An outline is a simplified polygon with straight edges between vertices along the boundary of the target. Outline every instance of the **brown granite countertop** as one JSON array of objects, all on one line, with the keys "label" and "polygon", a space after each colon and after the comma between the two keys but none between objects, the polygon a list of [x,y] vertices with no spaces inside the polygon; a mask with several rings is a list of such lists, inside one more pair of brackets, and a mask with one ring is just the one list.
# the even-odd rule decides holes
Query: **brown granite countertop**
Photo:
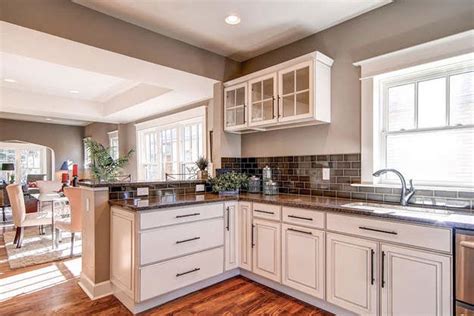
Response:
[{"label": "brown granite countertop", "polygon": [[[237,196],[221,196],[217,194],[207,193],[206,194],[178,195],[174,195],[159,197],[153,197],[137,199],[109,200],[110,205],[122,207],[132,211],[142,211],[173,207],[207,203],[237,200],[280,205],[323,211],[375,217],[415,223],[421,223],[439,226],[466,229],[474,229],[474,215],[468,211],[455,211],[440,209],[434,214],[419,212],[403,212],[406,214],[393,214],[377,213],[369,209],[348,207],[344,205],[351,203],[358,202],[365,203],[360,200],[342,199],[326,197],[309,196],[301,195],[290,195],[282,194],[274,196],[267,196],[260,194],[256,194],[244,193]],[[393,204],[379,203],[369,203],[373,205],[390,205],[397,209],[398,206]]]},{"label": "brown granite countertop", "polygon": [[84,181],[79,181],[78,185],[81,186],[95,188],[109,187],[120,186],[134,186],[132,187],[141,186],[146,186],[162,184],[168,184],[191,183],[189,184],[195,183],[200,184],[205,182],[205,180],[185,180],[151,181],[137,181],[129,182],[131,181],[119,182],[121,181],[113,182],[101,182],[90,180],[82,180]]}]

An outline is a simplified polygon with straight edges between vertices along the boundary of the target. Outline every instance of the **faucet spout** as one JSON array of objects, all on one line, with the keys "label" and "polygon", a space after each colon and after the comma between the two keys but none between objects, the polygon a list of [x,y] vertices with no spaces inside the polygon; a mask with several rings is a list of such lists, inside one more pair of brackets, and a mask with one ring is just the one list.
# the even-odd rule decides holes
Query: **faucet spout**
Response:
[{"label": "faucet spout", "polygon": [[395,174],[399,177],[401,184],[402,188],[401,189],[400,204],[404,206],[406,206],[411,198],[414,194],[415,190],[413,186],[412,180],[410,180],[410,188],[407,188],[406,180],[405,179],[401,172],[395,169],[381,169],[373,173],[373,176],[378,177],[386,173],[390,172]]}]

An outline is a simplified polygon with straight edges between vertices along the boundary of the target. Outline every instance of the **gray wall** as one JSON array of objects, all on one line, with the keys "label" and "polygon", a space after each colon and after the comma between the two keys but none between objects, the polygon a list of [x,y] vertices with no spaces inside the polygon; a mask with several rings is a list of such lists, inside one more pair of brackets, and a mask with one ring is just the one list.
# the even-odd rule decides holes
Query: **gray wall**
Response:
[{"label": "gray wall", "polygon": [[332,121],[329,125],[306,127],[243,135],[241,140],[243,157],[316,154],[349,153],[360,153],[360,92],[359,69],[353,66],[353,62],[415,45],[474,28],[474,6],[472,0],[398,0],[393,3],[296,42],[244,62],[242,66],[242,74],[247,74],[316,50],[323,52],[334,59],[332,71]]},{"label": "gray wall", "polygon": [[82,145],[84,132],[84,127],[78,126],[71,126],[23,121],[0,119],[0,141],[13,140],[18,140],[33,143],[50,147],[55,151],[55,162],[57,171],[65,160],[71,160],[79,165],[80,170],[83,166],[83,149]]},{"label": "gray wall", "polygon": [[88,125],[84,128],[84,137],[90,137],[102,144],[103,146],[108,147],[109,147],[109,141],[108,132],[110,132],[118,130],[118,124],[100,123],[96,122],[98,123],[92,123]]}]

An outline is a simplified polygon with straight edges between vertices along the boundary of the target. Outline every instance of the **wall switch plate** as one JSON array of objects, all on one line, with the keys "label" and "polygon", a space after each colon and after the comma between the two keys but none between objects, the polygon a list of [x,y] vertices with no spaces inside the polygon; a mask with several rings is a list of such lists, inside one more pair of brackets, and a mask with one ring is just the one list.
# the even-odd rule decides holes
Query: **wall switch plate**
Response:
[{"label": "wall switch plate", "polygon": [[322,179],[325,180],[330,180],[330,169],[328,168],[322,168]]},{"label": "wall switch plate", "polygon": [[137,196],[148,196],[149,194],[149,188],[147,187],[143,187],[141,188],[137,188]]},{"label": "wall switch plate", "polygon": [[195,188],[195,191],[198,192],[204,192],[205,190],[205,185],[203,184],[197,184]]}]

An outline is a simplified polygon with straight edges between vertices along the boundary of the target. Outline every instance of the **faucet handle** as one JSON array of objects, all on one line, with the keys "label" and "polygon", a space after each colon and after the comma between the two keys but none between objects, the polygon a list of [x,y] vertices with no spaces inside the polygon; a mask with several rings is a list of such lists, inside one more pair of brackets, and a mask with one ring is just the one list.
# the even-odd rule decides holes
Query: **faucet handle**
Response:
[{"label": "faucet handle", "polygon": [[411,178],[409,181],[410,186],[409,191],[412,192],[414,191],[413,182],[413,181]]}]

